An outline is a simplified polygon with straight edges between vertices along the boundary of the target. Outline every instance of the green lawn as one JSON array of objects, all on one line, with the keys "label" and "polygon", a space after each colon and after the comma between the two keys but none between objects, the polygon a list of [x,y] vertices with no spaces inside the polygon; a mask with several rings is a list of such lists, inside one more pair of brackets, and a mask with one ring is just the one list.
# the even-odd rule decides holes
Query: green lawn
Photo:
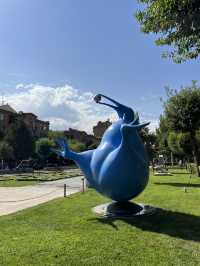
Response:
[{"label": "green lawn", "polygon": [[27,173],[9,176],[0,176],[0,187],[17,187],[33,185],[40,183],[38,182],[52,181],[67,178],[69,178],[82,175],[81,171],[77,168],[72,168],[74,169],[69,169],[65,171],[36,171],[33,173],[27,174]]},{"label": "green lawn", "polygon": [[[155,214],[151,216],[143,216],[130,219],[122,219],[114,220],[101,218],[91,212],[92,207],[109,200],[101,196],[92,190],[88,190],[85,194],[77,194],[69,198],[61,198],[39,206],[19,212],[16,214],[0,217],[0,266],[19,265],[42,265],[59,265],[63,266],[68,265],[85,265],[120,266],[139,265],[143,266],[156,265],[154,266],[200,265],[200,179],[194,177],[188,185],[188,174],[176,174],[176,176],[160,177],[152,177],[148,188],[134,201],[141,202],[155,206],[159,208]],[[184,187],[188,188],[186,193]]]},{"label": "green lawn", "polygon": [[0,180],[0,187],[17,187],[28,186],[38,184],[38,181],[17,181],[14,176],[13,179],[4,180]]}]

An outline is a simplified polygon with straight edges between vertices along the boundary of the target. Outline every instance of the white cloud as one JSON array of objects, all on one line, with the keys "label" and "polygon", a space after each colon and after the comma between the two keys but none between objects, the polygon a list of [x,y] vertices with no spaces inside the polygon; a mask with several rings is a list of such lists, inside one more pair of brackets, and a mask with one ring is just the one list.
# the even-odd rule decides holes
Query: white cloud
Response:
[{"label": "white cloud", "polygon": [[16,89],[20,89],[24,88],[24,84],[22,83],[20,83],[16,85]]},{"label": "white cloud", "polygon": [[[18,111],[29,112],[35,113],[39,119],[47,120],[50,121],[50,127],[54,130],[65,130],[70,127],[86,131],[90,133],[92,132],[92,128],[99,120],[104,121],[109,118],[112,121],[116,119],[116,114],[108,107],[96,104],[93,99],[94,95],[90,92],[82,92],[68,85],[60,87],[52,87],[35,84],[23,84],[21,83],[16,86],[17,91],[13,94],[7,96],[6,99],[9,104]],[[158,121],[153,114],[145,113],[141,112],[140,121],[151,121],[149,128],[154,131],[158,125]]]},{"label": "white cloud", "polygon": [[78,129],[87,131],[88,132],[92,132],[92,128],[99,120],[104,121],[109,118],[113,120],[115,116],[113,112],[110,108],[106,107],[96,104],[93,100],[94,95],[90,92],[82,92],[68,85],[61,87],[51,87],[34,84],[19,84],[15,87],[19,90],[15,93],[6,97],[7,102],[18,111],[29,112],[35,113],[40,119],[46,120],[50,121],[51,128],[55,130],[64,130],[70,127]]},{"label": "white cloud", "polygon": [[16,89],[29,89],[33,87],[34,86],[36,85],[34,84],[30,83],[32,84],[26,84],[20,83],[16,85]]}]

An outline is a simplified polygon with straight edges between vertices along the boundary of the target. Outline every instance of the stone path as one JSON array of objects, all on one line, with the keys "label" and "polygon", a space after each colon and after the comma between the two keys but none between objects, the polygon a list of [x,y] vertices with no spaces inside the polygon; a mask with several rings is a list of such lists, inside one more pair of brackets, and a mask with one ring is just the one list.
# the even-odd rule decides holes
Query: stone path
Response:
[{"label": "stone path", "polygon": [[66,184],[66,194],[67,196],[78,192],[82,190],[82,181],[80,176],[77,177],[48,182],[41,183],[37,185],[33,186],[19,187],[0,187],[0,216],[16,212],[20,210],[28,208],[51,200],[57,198],[64,196],[64,184]]}]

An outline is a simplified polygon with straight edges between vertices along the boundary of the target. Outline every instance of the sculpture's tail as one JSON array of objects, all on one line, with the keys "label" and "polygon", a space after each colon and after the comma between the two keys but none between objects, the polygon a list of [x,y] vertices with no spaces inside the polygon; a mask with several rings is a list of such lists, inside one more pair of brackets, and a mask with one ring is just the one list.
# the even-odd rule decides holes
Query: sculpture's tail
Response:
[{"label": "sculpture's tail", "polygon": [[92,157],[93,151],[94,150],[89,150],[84,152],[78,153],[75,152],[69,149],[69,146],[66,140],[64,139],[57,139],[56,141],[61,149],[52,149],[52,151],[56,153],[58,155],[66,159],[70,159],[74,161],[79,165],[81,169],[87,168],[87,165],[89,169],[89,165]]},{"label": "sculpture's tail", "polygon": [[56,141],[59,146],[60,146],[61,150],[56,149],[52,149],[52,151],[56,153],[58,155],[66,159],[72,159],[73,161],[74,157],[74,155],[77,153],[75,153],[69,149],[69,147],[67,141],[64,139],[57,139]]},{"label": "sculpture's tail", "polygon": [[64,139],[57,139],[56,141],[60,147],[61,149],[62,150],[56,149],[52,149],[52,151],[56,153],[58,155],[63,157],[64,158],[73,160],[80,168],[86,177],[89,183],[93,186],[95,186],[95,182],[91,171],[90,164],[93,152],[95,151],[93,150],[89,150],[84,152],[78,153],[74,152],[70,150],[67,141]]}]

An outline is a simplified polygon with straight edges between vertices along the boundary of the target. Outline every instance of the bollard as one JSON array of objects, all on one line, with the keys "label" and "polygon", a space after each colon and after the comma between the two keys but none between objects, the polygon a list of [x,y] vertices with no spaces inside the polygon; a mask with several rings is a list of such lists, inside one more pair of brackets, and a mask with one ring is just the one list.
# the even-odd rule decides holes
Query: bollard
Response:
[{"label": "bollard", "polygon": [[82,179],[81,177],[82,183],[82,193],[86,192],[85,191],[84,180],[84,176]]},{"label": "bollard", "polygon": [[64,197],[66,197],[66,188],[67,188],[66,184],[64,184]]}]

